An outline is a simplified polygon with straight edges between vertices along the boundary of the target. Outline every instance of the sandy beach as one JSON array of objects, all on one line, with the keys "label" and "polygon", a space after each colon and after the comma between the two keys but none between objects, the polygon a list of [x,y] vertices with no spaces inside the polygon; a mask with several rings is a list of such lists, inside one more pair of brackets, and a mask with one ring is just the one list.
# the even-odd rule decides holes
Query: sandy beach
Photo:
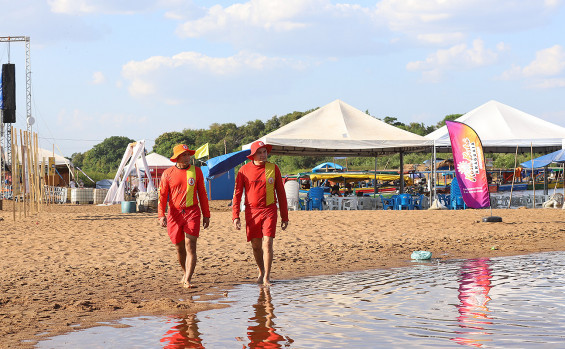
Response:
[{"label": "sandy beach", "polygon": [[[32,348],[39,339],[92,326],[98,322],[139,315],[189,313],[211,308],[210,304],[192,301],[192,297],[199,296],[200,300],[218,295],[236,284],[255,282],[256,272],[250,246],[246,241],[244,231],[235,231],[231,225],[231,214],[227,201],[212,201],[211,227],[202,231],[198,244],[199,259],[193,281],[196,287],[184,290],[179,283],[181,272],[174,249],[164,228],[158,227],[156,213],[123,214],[119,205],[104,207],[89,205],[60,205],[44,206],[39,214],[12,220],[12,202],[4,202],[4,210],[0,212],[0,265],[2,271],[0,285],[0,335],[2,348]],[[490,214],[489,210],[441,211],[290,211],[290,226],[285,232],[277,231],[272,280],[289,279],[305,276],[408,265],[413,250],[429,250],[434,257],[443,259],[489,257],[565,250],[565,211],[560,209],[515,209],[511,210],[493,210],[493,214],[503,218],[503,223],[482,223],[482,218]]]}]

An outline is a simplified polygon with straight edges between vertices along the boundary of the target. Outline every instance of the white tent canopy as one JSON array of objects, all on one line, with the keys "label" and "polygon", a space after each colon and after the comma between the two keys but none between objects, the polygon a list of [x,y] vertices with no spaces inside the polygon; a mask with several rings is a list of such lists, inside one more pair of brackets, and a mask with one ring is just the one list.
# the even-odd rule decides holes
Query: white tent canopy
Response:
[{"label": "white tent canopy", "polygon": [[[548,153],[560,149],[565,138],[565,128],[546,121],[499,102],[491,100],[455,120],[466,124],[475,130],[481,140],[485,152],[514,153],[517,145],[521,152],[529,152],[531,145],[535,151]],[[446,126],[443,127],[425,136],[427,139],[434,140],[438,151],[450,151],[450,140]]]},{"label": "white tent canopy", "polygon": [[[174,162],[170,161],[170,159],[157,153],[152,153],[146,156],[145,157],[145,158],[149,167],[161,167],[166,168],[174,166],[175,164]],[[143,168],[143,161],[140,157],[136,162],[137,167],[139,168]]]},{"label": "white tent canopy", "polygon": [[[265,143],[273,146],[271,154],[315,156],[376,156],[381,154],[396,153],[403,151],[418,151],[429,150],[433,142],[423,137],[390,125],[371,116],[339,100],[336,100],[274,131],[259,139]],[[247,144],[243,149],[250,148]]]},{"label": "white tent canopy", "polygon": [[[48,159],[49,157],[53,157],[53,152],[54,151],[41,148],[38,148],[37,156],[38,164],[41,165],[43,161],[44,157],[47,165]],[[70,161],[61,155],[57,154],[54,154],[55,160],[55,165],[57,166],[66,165],[70,165],[71,163]],[[21,148],[18,148],[17,151],[18,159],[21,164],[22,160],[21,153]],[[17,152],[15,151],[12,153],[14,154]],[[4,156],[6,156],[6,152],[5,154],[4,152]],[[8,161],[9,162],[10,162],[9,158]]]},{"label": "white tent canopy", "polygon": [[[130,143],[126,149],[120,165],[113,182],[104,200],[103,204],[107,205],[119,203],[124,200],[125,194],[125,184],[129,176],[123,174],[131,174],[134,167],[138,177],[139,191],[143,192],[148,191],[155,191],[152,181],[151,176],[145,156],[145,140],[141,140],[137,142]],[[139,158],[142,162],[142,168],[147,176],[148,178],[148,185],[147,189],[144,187],[142,177],[139,166],[136,166],[136,162]]]}]

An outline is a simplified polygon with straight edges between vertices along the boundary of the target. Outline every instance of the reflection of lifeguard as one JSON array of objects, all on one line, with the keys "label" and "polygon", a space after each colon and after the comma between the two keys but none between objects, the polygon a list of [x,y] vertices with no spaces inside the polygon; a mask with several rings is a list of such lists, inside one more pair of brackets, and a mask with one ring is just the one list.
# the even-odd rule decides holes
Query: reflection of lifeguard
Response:
[{"label": "reflection of lifeguard", "polygon": [[293,342],[293,340],[288,337],[283,337],[275,332],[275,325],[273,319],[275,318],[274,311],[274,307],[271,301],[270,289],[266,287],[260,287],[260,294],[257,302],[254,306],[255,312],[254,316],[249,319],[251,322],[255,322],[258,325],[250,326],[249,325],[247,334],[250,341],[248,347],[249,348],[281,348]]},{"label": "reflection of lifeguard", "polygon": [[197,348],[202,349],[206,348],[202,344],[202,339],[200,338],[200,334],[197,323],[199,322],[195,314],[190,314],[181,320],[180,324],[173,327],[165,333],[160,342],[166,343],[163,348],[169,349],[178,348]]},{"label": "reflection of lifeguard", "polygon": [[[457,307],[460,315],[457,319],[461,328],[468,329],[470,331],[456,331],[456,333],[463,335],[467,337],[474,335],[488,335],[489,333],[485,331],[484,325],[492,324],[489,315],[490,311],[487,304],[492,299],[488,296],[491,286],[490,278],[492,278],[491,271],[488,264],[489,259],[476,259],[467,261],[461,268],[461,275],[459,287],[459,297],[460,303]],[[459,344],[469,346],[482,347],[485,339],[478,339],[472,338],[458,337],[451,339]],[[471,329],[482,330],[477,332]]]}]

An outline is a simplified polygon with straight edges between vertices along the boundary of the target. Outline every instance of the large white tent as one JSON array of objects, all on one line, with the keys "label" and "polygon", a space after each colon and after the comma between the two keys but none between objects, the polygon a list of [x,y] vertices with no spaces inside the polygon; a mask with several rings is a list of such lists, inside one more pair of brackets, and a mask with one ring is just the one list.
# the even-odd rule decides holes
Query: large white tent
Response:
[{"label": "large white tent", "polygon": [[366,156],[371,157],[383,154],[398,153],[402,151],[429,151],[433,142],[423,137],[390,125],[367,114],[351,106],[340,100],[336,100],[264,136],[260,140],[273,146],[271,154],[314,156]]},{"label": "large white tent", "polygon": [[[529,152],[532,146],[534,151],[548,153],[562,148],[563,140],[565,136],[565,128],[549,122],[499,102],[491,100],[455,120],[466,124],[475,130],[481,140],[485,152],[508,153],[515,152],[517,145],[520,152]],[[425,136],[428,140],[435,140],[436,150],[442,152],[451,151],[449,135],[446,126],[443,127]]]}]

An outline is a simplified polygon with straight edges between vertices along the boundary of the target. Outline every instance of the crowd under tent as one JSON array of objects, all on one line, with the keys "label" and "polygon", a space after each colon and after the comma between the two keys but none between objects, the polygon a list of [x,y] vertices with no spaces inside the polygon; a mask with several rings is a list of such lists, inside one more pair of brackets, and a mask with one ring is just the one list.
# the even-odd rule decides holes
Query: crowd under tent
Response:
[{"label": "crowd under tent", "polygon": [[[522,153],[531,151],[547,153],[561,149],[565,134],[565,128],[519,110],[494,100],[492,100],[467,113],[455,120],[473,128],[480,138],[485,153],[514,153],[518,146],[518,152]],[[451,145],[447,127],[444,126],[424,137],[435,142],[436,152],[451,152]]]}]

